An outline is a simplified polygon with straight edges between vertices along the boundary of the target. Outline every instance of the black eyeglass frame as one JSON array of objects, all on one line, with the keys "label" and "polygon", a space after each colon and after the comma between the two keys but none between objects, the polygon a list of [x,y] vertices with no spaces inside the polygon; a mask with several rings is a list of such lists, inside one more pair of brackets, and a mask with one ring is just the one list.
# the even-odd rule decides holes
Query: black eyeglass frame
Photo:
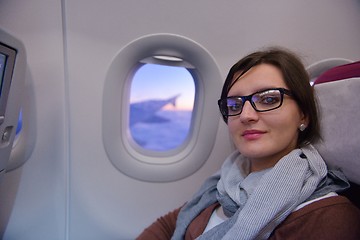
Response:
[{"label": "black eyeglass frame", "polygon": [[[283,103],[284,94],[292,97],[293,95],[291,91],[287,89],[283,88],[268,88],[270,89],[261,90],[246,96],[233,96],[225,98],[220,99],[218,100],[218,104],[220,112],[224,117],[235,116],[239,115],[242,113],[243,107],[247,100],[248,101],[249,101],[254,110],[258,112],[264,112],[274,110],[281,107]],[[281,100],[279,106],[272,108],[264,110],[259,110],[257,109],[255,104],[252,100],[252,97],[256,94],[268,91],[270,91],[271,90],[277,90],[280,92]],[[224,109],[222,109],[222,102],[225,100],[229,99],[233,99],[236,98],[241,98],[242,100],[241,112],[234,114],[228,114],[228,112],[226,108],[226,113]]]}]

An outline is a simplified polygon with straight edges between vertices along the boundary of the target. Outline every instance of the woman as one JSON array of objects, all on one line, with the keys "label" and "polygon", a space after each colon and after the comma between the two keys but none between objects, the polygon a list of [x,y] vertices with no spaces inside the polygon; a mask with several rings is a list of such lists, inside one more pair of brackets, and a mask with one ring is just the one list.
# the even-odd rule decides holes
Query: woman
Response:
[{"label": "woman", "polygon": [[312,144],[320,138],[317,108],[307,73],[301,62],[294,54],[282,49],[269,49],[250,54],[238,62],[231,68],[224,84],[219,105],[220,110],[237,150],[226,159],[220,171],[208,179],[190,201],[180,208],[160,218],[143,232],[137,239],[274,239],[360,239],[360,211],[346,199],[336,193],[348,188],[349,184],[341,172],[328,170],[326,164]]}]

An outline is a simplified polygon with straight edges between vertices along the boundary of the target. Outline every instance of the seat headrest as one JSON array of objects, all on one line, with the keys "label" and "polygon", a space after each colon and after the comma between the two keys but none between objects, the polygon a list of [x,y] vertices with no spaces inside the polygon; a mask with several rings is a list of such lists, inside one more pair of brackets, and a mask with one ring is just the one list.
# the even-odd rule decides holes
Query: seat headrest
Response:
[{"label": "seat headrest", "polygon": [[318,100],[320,111],[320,121],[322,137],[321,141],[315,145],[324,159],[329,165],[340,168],[351,182],[360,184],[360,123],[358,122],[360,119],[360,61],[352,63],[334,67],[322,73],[315,81],[314,87]]},{"label": "seat headrest", "polygon": [[334,67],[320,75],[315,81],[314,83],[317,84],[334,81],[347,79],[355,77],[360,77],[360,61],[356,62],[355,62],[347,64]]},{"label": "seat headrest", "polygon": [[326,59],[316,62],[313,64],[307,67],[307,70],[310,76],[311,83],[312,82],[314,82],[320,76],[327,71],[335,67],[344,65],[354,62],[352,61],[347,59],[341,58],[328,58],[330,59]]}]

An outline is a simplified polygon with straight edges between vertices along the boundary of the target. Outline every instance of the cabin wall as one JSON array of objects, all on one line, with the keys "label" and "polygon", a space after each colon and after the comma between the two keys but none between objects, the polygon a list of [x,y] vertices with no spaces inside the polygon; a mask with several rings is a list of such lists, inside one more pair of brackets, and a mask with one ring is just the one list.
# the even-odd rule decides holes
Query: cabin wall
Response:
[{"label": "cabin wall", "polygon": [[[127,44],[137,38],[153,33],[171,33],[189,38],[206,48],[213,56],[224,79],[232,64],[249,52],[266,46],[277,45],[289,48],[299,53],[307,65],[326,58],[360,59],[360,27],[360,0],[276,1],[241,1],[211,2],[204,0],[194,1],[186,0],[182,1],[140,0],[135,1],[55,0],[1,0],[0,5],[0,27],[22,40],[26,48],[28,60],[27,91],[34,95],[34,104],[26,105],[34,114],[36,132],[29,137],[35,142],[34,148],[27,162],[19,168],[6,174],[0,185],[0,229],[4,239],[132,239],[157,217],[184,203],[196,190],[205,178],[217,170],[232,148],[225,124],[220,120],[215,145],[207,162],[194,174],[178,181],[162,183],[145,182],[131,178],[116,169],[109,160],[104,149],[102,135],[102,109],[103,91],[107,70],[116,54]],[[220,90],[214,94],[220,95]]]},{"label": "cabin wall", "polygon": [[64,67],[61,1],[0,1],[0,27],[22,41],[26,48],[28,64],[26,80],[26,90],[24,94],[24,104],[31,113],[32,128],[37,130],[29,136],[29,145],[34,145],[30,158],[22,167],[10,172],[6,173],[0,187],[0,235],[4,234],[2,239],[65,239],[67,182],[68,163],[69,159],[68,152],[68,121],[66,117],[66,109]]}]

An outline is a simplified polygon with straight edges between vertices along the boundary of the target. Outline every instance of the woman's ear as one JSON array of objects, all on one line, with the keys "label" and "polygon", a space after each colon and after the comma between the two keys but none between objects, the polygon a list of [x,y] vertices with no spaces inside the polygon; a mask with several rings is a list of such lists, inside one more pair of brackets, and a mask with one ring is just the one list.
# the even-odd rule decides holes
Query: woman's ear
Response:
[{"label": "woman's ear", "polygon": [[300,124],[303,124],[307,127],[309,124],[309,117],[302,112],[301,113]]},{"label": "woman's ear", "polygon": [[308,119],[310,118],[306,117],[302,112],[301,116],[300,121],[298,128],[300,131],[301,132],[302,132],[308,127],[309,121]]}]

